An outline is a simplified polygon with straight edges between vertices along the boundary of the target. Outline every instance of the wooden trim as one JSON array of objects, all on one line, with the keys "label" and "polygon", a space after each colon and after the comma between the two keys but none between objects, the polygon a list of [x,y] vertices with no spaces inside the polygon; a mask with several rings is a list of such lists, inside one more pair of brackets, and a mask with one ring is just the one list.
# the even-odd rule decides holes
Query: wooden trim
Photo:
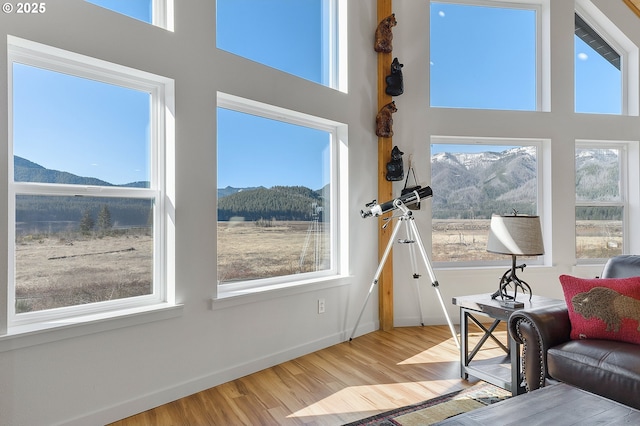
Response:
[{"label": "wooden trim", "polygon": [[[379,293],[379,316],[380,330],[387,331],[393,328],[394,324],[393,300],[393,252],[391,251],[383,269],[378,283]],[[387,138],[378,137],[378,193],[377,198],[378,202],[385,202],[392,199],[392,182],[386,180],[386,165],[390,159],[393,142],[391,137]],[[377,53],[378,57],[378,111],[385,105],[392,101],[392,96],[385,94],[385,77],[389,72],[392,61],[392,53]],[[378,258],[380,260],[389,242],[392,231],[392,226],[383,227],[383,217],[379,217]],[[377,13],[378,23],[388,16],[392,14],[392,0],[378,0],[377,7]]]},{"label": "wooden trim", "polygon": [[623,0],[624,3],[639,17],[640,17],[640,0]]}]

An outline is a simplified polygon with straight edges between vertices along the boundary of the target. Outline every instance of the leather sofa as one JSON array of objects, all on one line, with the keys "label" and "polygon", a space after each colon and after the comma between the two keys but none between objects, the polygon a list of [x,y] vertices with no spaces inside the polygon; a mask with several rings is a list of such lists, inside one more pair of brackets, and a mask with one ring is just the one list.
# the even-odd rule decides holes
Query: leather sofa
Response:
[{"label": "leather sofa", "polygon": [[[518,310],[510,316],[508,324],[509,332],[516,341],[523,346],[522,367],[526,390],[531,391],[558,381],[566,383],[635,408],[640,410],[640,345],[610,340],[570,340],[571,325],[567,308],[565,304],[553,306]],[[602,272],[602,278],[625,278],[640,275],[640,256],[628,255],[621,255],[608,260]]]}]

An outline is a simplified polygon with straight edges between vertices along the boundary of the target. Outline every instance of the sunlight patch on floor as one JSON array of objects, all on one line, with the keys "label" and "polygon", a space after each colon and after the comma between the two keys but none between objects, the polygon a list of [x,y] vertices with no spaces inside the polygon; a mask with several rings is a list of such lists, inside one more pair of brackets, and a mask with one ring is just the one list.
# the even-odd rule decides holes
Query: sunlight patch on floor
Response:
[{"label": "sunlight patch on floor", "polygon": [[455,385],[459,380],[438,380],[434,381],[410,382],[378,385],[354,386],[343,389],[288,416],[288,418],[303,417],[356,412],[379,412],[414,404],[457,389]]}]

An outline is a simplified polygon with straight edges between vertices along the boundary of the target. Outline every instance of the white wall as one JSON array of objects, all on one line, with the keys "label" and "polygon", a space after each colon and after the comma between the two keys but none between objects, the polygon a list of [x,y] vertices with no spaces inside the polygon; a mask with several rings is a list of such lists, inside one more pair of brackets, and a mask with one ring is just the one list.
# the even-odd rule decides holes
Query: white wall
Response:
[{"label": "white wall", "polygon": [[[0,40],[9,34],[173,78],[176,83],[176,265],[177,299],[185,308],[178,318],[82,336],[0,353],[0,425],[101,424],[118,419],[318,349],[347,340],[366,295],[377,263],[377,220],[361,220],[359,210],[376,195],[377,138],[373,134],[377,100],[376,87],[376,57],[372,47],[376,19],[376,0],[349,1],[349,94],[345,94],[304,81],[215,49],[215,2],[211,0],[175,1],[175,33],[156,28],[77,0],[48,1],[45,15],[0,15]],[[217,90],[349,123],[350,171],[350,279],[348,284],[260,300],[252,299],[210,308],[216,275],[215,178],[215,100]],[[571,0],[553,1],[552,6],[560,15],[552,20],[553,35],[565,38],[553,43],[556,76],[553,82],[554,96],[553,113],[521,113],[435,110],[428,108],[428,1],[396,0],[394,9],[399,22],[394,31],[394,52],[404,64],[405,94],[396,99],[400,111],[395,116],[396,144],[417,158],[421,180],[428,180],[428,147],[430,134],[545,137],[553,139],[553,176],[567,176],[554,180],[553,209],[554,236],[552,266],[527,269],[526,276],[537,294],[558,295],[557,274],[573,270],[571,229],[573,205],[561,193],[571,193],[572,187],[573,138],[566,129],[583,128],[585,137],[606,134],[606,126],[622,127],[629,139],[639,139],[638,119],[616,117],[600,120],[577,118],[571,114],[572,38],[573,12]],[[447,305],[453,295],[494,291],[500,270],[436,270]],[[409,264],[399,249],[395,257],[396,324],[417,324],[417,315]],[[597,4],[619,21],[623,30],[639,44],[638,21],[620,2],[597,0]],[[6,44],[0,43],[0,124],[8,121]],[[443,324],[445,320],[429,284],[422,292],[429,323]],[[368,306],[357,334],[377,328],[377,291]],[[429,238],[428,212],[423,210],[416,218],[426,242]],[[0,244],[0,276],[7,276],[6,244]],[[0,175],[0,200],[6,200],[6,173]],[[316,314],[316,300],[325,297],[327,313]],[[0,150],[0,164],[7,164],[7,150]],[[8,144],[6,132],[1,131],[0,146]],[[6,227],[0,227],[0,240],[7,240]],[[6,220],[6,208],[0,208],[0,222]],[[456,308],[449,306],[450,316],[457,318]]]}]

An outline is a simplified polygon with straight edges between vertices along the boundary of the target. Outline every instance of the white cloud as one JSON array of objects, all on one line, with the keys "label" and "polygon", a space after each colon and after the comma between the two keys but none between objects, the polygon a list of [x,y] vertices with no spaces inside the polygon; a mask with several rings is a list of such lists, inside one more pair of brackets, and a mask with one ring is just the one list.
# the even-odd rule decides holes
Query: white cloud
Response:
[{"label": "white cloud", "polygon": [[445,12],[443,11],[439,11],[438,14],[440,17],[445,17]]},{"label": "white cloud", "polygon": [[582,52],[581,52],[577,54],[578,58],[579,59],[583,61],[586,61],[588,59],[588,55],[586,53]]}]

